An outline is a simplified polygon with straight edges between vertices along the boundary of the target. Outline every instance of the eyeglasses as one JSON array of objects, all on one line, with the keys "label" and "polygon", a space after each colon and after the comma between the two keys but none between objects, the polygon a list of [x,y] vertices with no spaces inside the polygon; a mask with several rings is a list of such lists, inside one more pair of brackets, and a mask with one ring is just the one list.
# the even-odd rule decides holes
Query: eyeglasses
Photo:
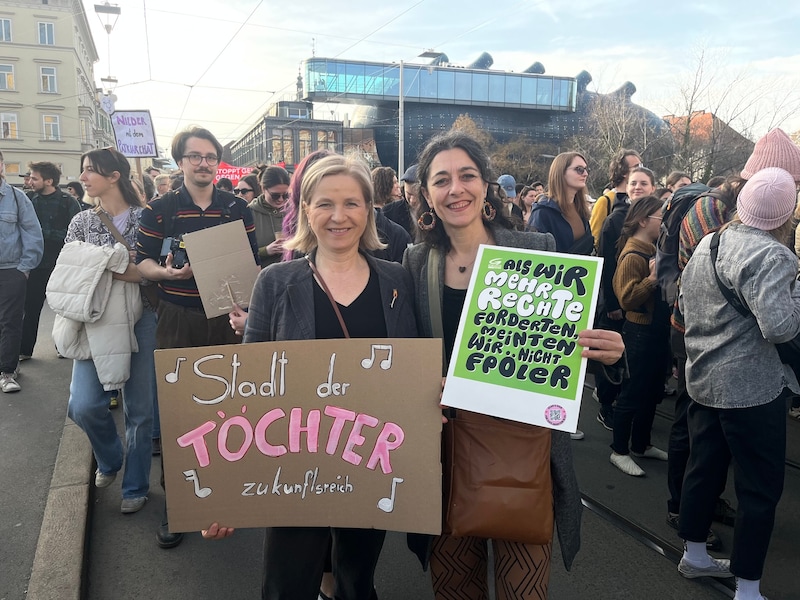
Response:
[{"label": "eyeglasses", "polygon": [[656,219],[660,221],[662,221],[664,217],[655,215],[651,215],[646,218],[652,219]]},{"label": "eyeglasses", "polygon": [[278,201],[282,199],[287,202],[290,196],[289,191],[282,193],[270,192],[268,192],[270,196],[273,201]]},{"label": "eyeglasses", "polygon": [[219,157],[214,155],[210,155],[204,156],[197,154],[190,154],[182,156],[182,158],[187,159],[192,166],[199,166],[204,159],[208,166],[212,167],[216,166],[219,162]]},{"label": "eyeglasses", "polygon": [[587,174],[587,176],[590,172],[590,168],[581,166],[577,166],[572,168],[578,175],[582,175]]},{"label": "eyeglasses", "polygon": [[250,188],[237,188],[232,191],[236,194],[252,193],[254,190]]}]

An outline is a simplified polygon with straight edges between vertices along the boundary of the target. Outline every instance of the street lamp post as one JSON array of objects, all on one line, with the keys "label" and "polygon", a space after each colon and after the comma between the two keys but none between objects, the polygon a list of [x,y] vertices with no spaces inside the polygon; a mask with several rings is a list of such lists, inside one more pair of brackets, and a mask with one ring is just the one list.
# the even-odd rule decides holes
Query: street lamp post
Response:
[{"label": "street lamp post", "polygon": [[[398,134],[398,178],[402,176],[405,171],[404,160],[405,144],[404,135],[405,121],[404,98],[404,64],[402,59],[399,64],[400,69],[399,82],[399,99],[398,122],[399,131]],[[437,59],[443,56],[443,53],[430,49],[418,55],[417,57]]]},{"label": "street lamp post", "polygon": [[102,4],[95,4],[94,9],[107,34],[107,66],[108,72],[107,77],[101,78],[101,82],[107,86],[109,92],[112,91],[118,80],[111,75],[110,40],[110,35],[114,28],[118,20],[121,13],[121,8],[117,5],[112,5],[107,1]]}]

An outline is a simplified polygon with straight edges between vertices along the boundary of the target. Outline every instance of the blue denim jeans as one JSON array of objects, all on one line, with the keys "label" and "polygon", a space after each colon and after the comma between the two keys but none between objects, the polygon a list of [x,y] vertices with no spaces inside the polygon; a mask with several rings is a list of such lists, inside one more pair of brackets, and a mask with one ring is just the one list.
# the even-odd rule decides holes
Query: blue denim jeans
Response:
[{"label": "blue denim jeans", "polygon": [[[155,368],[154,363],[156,316],[152,311],[145,309],[134,329],[139,348],[138,352],[131,354],[130,376],[123,389],[123,405],[126,433],[126,444],[125,453],[127,457],[122,484],[122,498],[133,498],[146,496],[149,490],[149,480],[151,464]],[[74,360],[67,415],[88,435],[100,472],[106,474],[116,473],[123,465],[123,450],[109,406],[110,392],[104,390],[92,360]]]}]

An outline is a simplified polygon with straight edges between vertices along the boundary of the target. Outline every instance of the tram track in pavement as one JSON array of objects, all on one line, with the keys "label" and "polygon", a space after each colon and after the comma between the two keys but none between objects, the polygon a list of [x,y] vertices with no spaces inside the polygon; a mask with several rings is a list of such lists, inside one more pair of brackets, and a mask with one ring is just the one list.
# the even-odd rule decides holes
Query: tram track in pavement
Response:
[{"label": "tram track in pavement", "polygon": [[[626,516],[585,492],[581,490],[581,498],[583,506],[624,534],[638,542],[652,551],[670,560],[677,567],[684,550],[674,543]],[[735,597],[735,578],[719,579],[706,577],[695,580],[720,593],[720,597],[731,598]],[[656,411],[656,416],[671,423],[673,419],[673,414],[659,406]],[[787,458],[784,464],[791,469],[800,471],[800,462]],[[584,388],[591,392],[594,388],[589,383],[584,383]]]},{"label": "tram track in pavement", "polygon": [[[674,564],[676,569],[684,550],[670,541],[619,512],[585,492],[580,491],[583,507],[607,522],[622,533],[638,542],[650,550],[668,559]],[[695,580],[720,593],[720,597],[731,598],[735,597],[735,578],[717,579],[709,577],[705,577]],[[671,421],[673,416],[664,411],[657,408],[656,415]],[[591,392],[594,387],[586,383],[583,387]],[[799,469],[800,465],[792,465]]]},{"label": "tram track in pavement", "polygon": [[[652,551],[663,556],[672,562],[676,569],[683,553],[682,549],[666,539],[594,498],[585,492],[581,491],[581,500],[584,507],[607,522],[619,531],[638,542]],[[717,579],[709,577],[695,579],[699,583],[703,584],[720,593],[720,597],[733,598],[735,594],[735,578]]]}]

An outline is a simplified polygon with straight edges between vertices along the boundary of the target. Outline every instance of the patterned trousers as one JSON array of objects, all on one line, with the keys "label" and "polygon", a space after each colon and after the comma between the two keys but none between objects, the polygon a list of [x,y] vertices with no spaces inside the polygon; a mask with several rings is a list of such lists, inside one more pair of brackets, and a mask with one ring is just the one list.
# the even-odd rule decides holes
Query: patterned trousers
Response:
[{"label": "patterned trousers", "polygon": [[[459,538],[443,535],[435,538],[430,563],[434,593],[437,600],[487,600],[489,596],[487,576],[488,556],[488,540],[474,537]],[[499,540],[492,540],[494,555],[495,589],[497,600],[547,600],[552,544],[537,545]]]}]

